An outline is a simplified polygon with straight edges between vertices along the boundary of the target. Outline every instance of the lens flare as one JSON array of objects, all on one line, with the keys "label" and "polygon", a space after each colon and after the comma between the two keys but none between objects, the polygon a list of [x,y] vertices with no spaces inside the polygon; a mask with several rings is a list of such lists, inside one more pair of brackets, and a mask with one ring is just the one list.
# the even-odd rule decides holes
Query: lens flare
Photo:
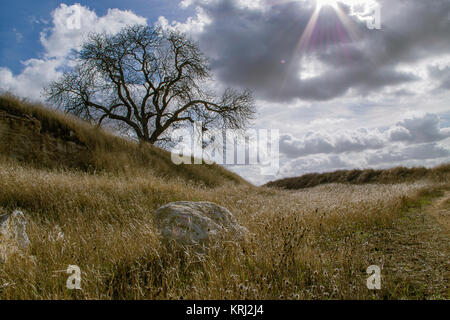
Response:
[{"label": "lens flare", "polygon": [[318,8],[321,8],[326,6],[330,6],[334,8],[338,7],[337,6],[337,0],[316,0],[316,4]]}]

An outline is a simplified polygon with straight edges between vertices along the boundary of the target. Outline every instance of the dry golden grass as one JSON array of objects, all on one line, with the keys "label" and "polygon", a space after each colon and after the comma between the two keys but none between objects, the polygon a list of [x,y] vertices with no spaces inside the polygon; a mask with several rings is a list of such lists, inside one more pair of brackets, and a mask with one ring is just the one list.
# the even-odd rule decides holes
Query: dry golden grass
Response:
[{"label": "dry golden grass", "polygon": [[[141,144],[121,138],[106,130],[99,128],[70,115],[46,107],[40,104],[27,102],[9,94],[0,95],[0,111],[5,111],[10,114],[29,116],[39,121],[41,125],[41,133],[52,135],[65,140],[75,141],[82,145],[87,147],[89,156],[80,163],[79,159],[75,157],[73,163],[70,167],[88,172],[106,172],[111,175],[120,174],[131,176],[138,176],[142,171],[149,172],[156,176],[170,179],[174,178],[189,180],[193,183],[209,186],[218,186],[225,182],[231,182],[239,184],[246,183],[242,178],[218,165],[175,165],[171,160],[170,153],[164,150],[148,144]],[[65,168],[61,165],[50,165],[34,153],[25,161],[24,165],[40,168]],[[4,139],[0,135],[0,142]]]},{"label": "dry golden grass", "polygon": [[[89,147],[92,157],[86,168],[50,168],[34,163],[19,163],[0,155],[0,214],[22,209],[28,219],[27,231],[32,244],[27,252],[11,254],[5,263],[0,263],[0,299],[358,299],[449,298],[446,258],[449,254],[448,240],[437,237],[440,233],[437,223],[421,209],[437,190],[449,187],[433,180],[384,185],[379,184],[361,185],[329,184],[296,191],[254,187],[219,166],[173,166],[167,152],[121,139],[73,118],[5,96],[0,98],[0,108],[26,113],[40,120],[50,132],[76,131],[77,137]],[[213,201],[228,208],[251,233],[244,241],[221,241],[202,253],[173,250],[162,245],[153,221],[154,210],[165,203],[178,200]],[[372,292],[366,288],[367,267],[374,264],[382,267],[382,290]],[[82,272],[82,290],[67,290],[66,285],[68,265],[78,265]],[[405,272],[405,266],[415,272]],[[414,245],[419,239],[423,246]]]},{"label": "dry golden grass", "polygon": [[[3,160],[0,169],[0,204],[4,213],[21,208],[29,219],[28,231],[32,246],[25,255],[14,255],[0,266],[0,299],[280,299],[322,299],[413,298],[397,288],[393,296],[392,284],[386,283],[381,291],[374,293],[366,288],[366,268],[373,264],[386,264],[384,256],[374,255],[369,243],[377,232],[392,229],[401,218],[408,200],[431,188],[431,184],[426,182],[392,185],[368,185],[358,186],[333,184],[300,191],[274,190],[230,183],[216,188],[194,185],[180,179],[167,180],[143,171],[135,176],[102,173],[94,174],[77,171],[61,171],[27,168],[13,162]],[[203,200],[216,202],[229,208],[252,234],[245,241],[238,243],[231,241],[218,244],[203,254],[174,252],[162,246],[152,220],[153,211],[162,204],[179,200]],[[67,276],[65,272],[68,265],[78,265],[82,271],[82,291],[71,291],[65,288]],[[433,291],[433,297],[445,297],[445,293]],[[64,237],[57,237],[62,230]]]}]

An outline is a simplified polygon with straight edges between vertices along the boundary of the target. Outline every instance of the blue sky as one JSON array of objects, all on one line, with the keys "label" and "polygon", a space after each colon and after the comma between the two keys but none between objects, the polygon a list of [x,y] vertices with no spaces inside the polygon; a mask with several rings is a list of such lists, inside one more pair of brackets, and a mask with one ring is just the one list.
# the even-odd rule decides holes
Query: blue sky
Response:
[{"label": "blue sky", "polygon": [[188,16],[192,15],[192,10],[180,8],[178,0],[129,0],[125,1],[121,0],[71,1],[45,0],[35,1],[31,0],[2,0],[0,3],[0,43],[7,44],[0,47],[0,66],[7,66],[16,74],[20,72],[24,67],[21,62],[33,58],[38,57],[43,54],[43,47],[40,41],[40,33],[51,25],[51,13],[63,3],[69,6],[73,4],[78,3],[93,10],[100,16],[104,16],[109,8],[115,8],[137,12],[142,16],[147,18],[149,23],[156,21],[159,16],[164,16],[171,20],[185,20]]},{"label": "blue sky", "polygon": [[[42,88],[60,77],[71,64],[70,50],[79,48],[89,32],[116,32],[126,25],[138,23],[156,24],[181,31],[197,41],[210,62],[218,91],[228,87],[239,89],[250,88],[255,95],[258,112],[253,129],[280,129],[280,170],[276,176],[261,175],[258,166],[231,167],[235,171],[256,184],[279,178],[307,173],[356,168],[383,168],[395,166],[431,166],[450,161],[450,0],[413,0],[403,1],[381,0],[337,0],[321,7],[315,0],[127,0],[62,2],[55,0],[1,0],[0,8],[0,91],[7,91],[32,100],[43,100]],[[380,27],[369,28],[368,16],[353,14],[355,3],[365,3],[370,10],[379,8]],[[73,8],[82,11],[82,27],[78,30],[69,30],[65,21]]]}]

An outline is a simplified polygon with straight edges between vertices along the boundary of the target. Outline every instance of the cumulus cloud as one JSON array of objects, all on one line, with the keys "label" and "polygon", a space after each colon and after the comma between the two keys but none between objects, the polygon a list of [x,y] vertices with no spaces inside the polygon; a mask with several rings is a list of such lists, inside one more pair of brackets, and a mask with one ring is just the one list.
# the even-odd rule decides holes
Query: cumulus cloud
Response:
[{"label": "cumulus cloud", "polygon": [[[450,148],[435,143],[407,146],[393,146],[378,150],[371,150],[366,152],[339,154],[323,154],[311,155],[285,161],[281,167],[278,175],[275,179],[287,177],[299,176],[303,174],[315,172],[325,172],[348,169],[361,168],[359,169],[372,168],[376,169],[385,168],[389,168],[395,166],[434,166],[445,161],[450,159]],[[255,177],[255,181],[261,181],[275,180],[272,177],[263,179]]]},{"label": "cumulus cloud", "polygon": [[7,91],[12,92],[20,96],[38,100],[44,84],[46,84],[58,78],[61,74],[57,69],[61,64],[61,61],[54,59],[30,59],[24,62],[23,62],[25,69],[18,75],[13,75],[11,71],[7,68],[0,68],[0,89]]},{"label": "cumulus cloud", "polygon": [[390,141],[406,141],[411,143],[434,142],[440,141],[450,137],[450,128],[440,128],[440,119],[438,115],[429,113],[422,116],[423,117],[418,116],[407,118],[397,123],[398,124],[389,131]]},{"label": "cumulus cloud", "polygon": [[450,158],[450,149],[436,143],[429,143],[427,144],[421,144],[403,147],[390,147],[384,150],[369,153],[366,157],[366,161],[368,165],[377,165],[381,163],[391,163],[414,160],[422,160],[442,158]]},{"label": "cumulus cloud", "polygon": [[277,178],[295,176],[312,172],[320,172],[356,168],[385,168],[399,165],[410,166],[426,165],[430,166],[450,160],[450,128],[441,128],[441,121],[439,115],[428,113],[420,115],[411,115],[399,121],[394,125],[387,128],[344,130],[337,132],[315,131],[307,134],[301,138],[296,138],[288,134],[282,135],[280,139],[280,151],[282,159],[282,165]]},{"label": "cumulus cloud", "polygon": [[[70,6],[61,3],[60,7],[53,11],[52,15],[53,21],[53,27],[45,30],[41,33],[41,41],[46,51],[46,56],[51,57],[66,57],[70,52],[70,50],[78,48],[82,43],[88,34],[92,32],[104,33],[116,33],[126,25],[142,24],[146,24],[146,19],[137,15],[130,11],[125,11],[117,9],[108,9],[106,16],[98,17],[95,12],[86,7],[77,4]],[[79,14],[79,21],[75,20]]]},{"label": "cumulus cloud", "polygon": [[346,169],[355,165],[350,162],[350,161],[339,155],[320,155],[312,157],[310,156],[296,159],[289,161],[280,168],[279,177],[288,177],[297,176],[305,173],[314,172],[322,172],[331,170]]},{"label": "cumulus cloud", "polygon": [[[376,0],[381,6],[381,30],[369,30],[364,20],[349,16],[349,6],[341,5],[351,32],[339,20],[331,8],[324,8],[318,17],[317,26],[312,32],[309,42],[300,42],[315,8],[315,0],[179,0],[181,10],[195,7],[195,15],[182,22],[159,17],[157,23],[165,28],[176,28],[196,39],[209,59],[217,80],[215,87],[228,86],[253,89],[261,113],[255,127],[281,129],[281,176],[294,176],[308,172],[371,167],[377,168],[398,165],[431,165],[450,160],[450,128],[445,128],[441,118],[449,115],[448,101],[450,85],[450,41],[450,2],[446,0],[425,1],[421,0],[396,1]],[[37,58],[25,61],[23,72],[14,75],[7,67],[0,67],[0,89],[11,91],[25,97],[38,99],[43,86],[56,79],[71,62],[70,52],[80,46],[85,36],[91,31],[115,33],[127,24],[146,23],[146,19],[130,11],[111,9],[103,16],[99,16],[92,10],[78,4],[70,6],[62,4],[52,12],[52,22],[39,23],[43,29],[40,40],[44,50]],[[235,170],[257,184],[279,177],[266,177],[258,175],[259,169],[246,166]],[[69,22],[74,12],[80,12],[80,28],[73,28]]]},{"label": "cumulus cloud", "polygon": [[280,139],[280,151],[289,157],[299,157],[312,154],[329,153],[337,153],[362,151],[368,149],[376,149],[381,148],[386,144],[382,134],[378,130],[370,131],[366,129],[359,129],[354,131],[344,131],[339,133],[319,132],[321,131],[309,132],[306,136],[301,139],[297,139],[289,135],[283,135]]},{"label": "cumulus cloud", "polygon": [[0,67],[0,89],[12,92],[18,95],[37,100],[41,99],[41,92],[43,87],[53,80],[56,80],[61,74],[61,70],[66,66],[70,64],[70,54],[72,50],[78,49],[88,34],[92,32],[97,32],[116,33],[122,28],[127,25],[140,24],[146,24],[146,19],[137,15],[130,11],[126,11],[115,9],[109,9],[105,15],[100,17],[93,11],[86,7],[79,4],[69,6],[62,4],[52,12],[52,19],[53,25],[49,28],[44,29],[41,34],[40,39],[45,51],[42,59],[30,59],[23,62],[24,68],[20,74],[14,75],[7,67]]},{"label": "cumulus cloud", "polygon": [[[378,128],[372,129],[361,128],[356,130],[342,130],[338,132],[316,131],[307,133],[303,138],[296,138],[289,134],[282,135],[280,138],[280,152],[289,158],[293,158],[306,156],[314,154],[328,154],[332,153],[337,154],[349,152],[361,152],[367,150],[373,150],[382,149],[391,145],[396,142],[403,142],[407,144],[415,144],[437,142],[450,137],[450,128],[440,128],[440,119],[438,115],[428,113],[421,116],[412,116],[399,121],[396,125],[392,126],[387,129]],[[410,149],[405,149],[406,154],[410,154]],[[416,150],[420,150],[427,151],[424,148]]]},{"label": "cumulus cloud", "polygon": [[[191,0],[182,2],[184,6],[195,5],[200,13],[197,18],[177,25],[185,30],[190,30],[211,58],[213,67],[220,79],[227,84],[251,88],[263,99],[270,101],[288,101],[298,98],[306,100],[327,100],[342,96],[350,92],[363,95],[389,87],[418,81],[422,78],[412,71],[401,70],[400,64],[413,62],[432,55],[439,55],[450,51],[450,43],[445,40],[450,32],[450,22],[448,18],[450,3],[444,0],[436,0],[430,3],[418,0],[404,1],[379,1],[382,11],[382,30],[368,30],[365,21],[354,19],[349,21],[359,38],[352,38],[351,33],[347,32],[332,9],[324,10],[319,16],[316,29],[312,33],[312,40],[306,49],[299,47],[299,42],[314,10],[314,1],[275,1],[263,0],[250,2],[242,0]],[[305,77],[306,70],[310,68],[313,59],[318,66],[317,71]],[[349,8],[342,4],[342,9],[348,13]],[[201,28],[189,27],[202,24]]]}]

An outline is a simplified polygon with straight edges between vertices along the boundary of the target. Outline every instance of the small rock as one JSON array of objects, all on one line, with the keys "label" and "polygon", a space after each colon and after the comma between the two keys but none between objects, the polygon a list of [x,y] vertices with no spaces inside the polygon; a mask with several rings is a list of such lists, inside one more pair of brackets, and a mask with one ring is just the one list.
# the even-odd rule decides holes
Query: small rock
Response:
[{"label": "small rock", "polygon": [[229,210],[214,203],[208,202],[197,202],[181,201],[166,204],[155,211],[155,221],[158,228],[160,229],[163,239],[167,241],[174,241],[180,244],[187,245],[206,244],[211,240],[222,234],[228,233],[235,239],[240,239],[248,232],[247,229],[239,225],[235,218]]},{"label": "small rock", "polygon": [[30,242],[28,236],[26,232],[26,219],[23,213],[19,211],[15,211],[11,214],[0,215],[0,259],[6,260],[7,255],[12,252],[16,251],[18,249],[25,249],[29,246]]}]

